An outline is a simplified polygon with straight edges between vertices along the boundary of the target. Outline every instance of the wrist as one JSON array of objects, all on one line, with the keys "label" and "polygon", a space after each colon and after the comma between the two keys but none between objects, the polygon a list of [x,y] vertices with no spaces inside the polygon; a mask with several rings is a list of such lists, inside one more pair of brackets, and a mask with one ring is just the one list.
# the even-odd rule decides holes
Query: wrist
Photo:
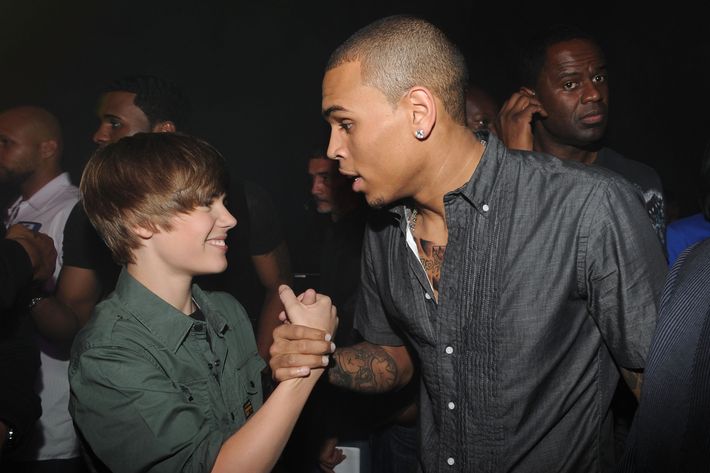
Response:
[{"label": "wrist", "polygon": [[27,308],[30,313],[37,306],[45,299],[50,296],[39,287],[35,288],[29,295],[29,300],[27,304]]}]

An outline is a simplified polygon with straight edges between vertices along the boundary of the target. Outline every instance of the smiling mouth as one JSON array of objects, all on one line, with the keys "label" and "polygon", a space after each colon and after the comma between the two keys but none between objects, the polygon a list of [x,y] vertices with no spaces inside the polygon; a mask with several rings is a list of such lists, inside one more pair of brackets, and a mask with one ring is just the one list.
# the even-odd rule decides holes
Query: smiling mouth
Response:
[{"label": "smiling mouth", "polygon": [[226,241],[226,237],[221,237],[219,238],[208,239],[206,243],[212,246],[218,247],[222,249],[227,249]]}]

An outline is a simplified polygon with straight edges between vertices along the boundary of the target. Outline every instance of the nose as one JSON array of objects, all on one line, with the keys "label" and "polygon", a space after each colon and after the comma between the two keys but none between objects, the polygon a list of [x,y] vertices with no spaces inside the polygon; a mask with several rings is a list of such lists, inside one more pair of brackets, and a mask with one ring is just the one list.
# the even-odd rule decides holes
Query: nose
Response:
[{"label": "nose", "polygon": [[326,149],[327,158],[335,160],[342,157],[339,151],[341,145],[336,128],[337,127],[331,126],[331,130],[330,137],[327,150]]},{"label": "nose", "polygon": [[228,230],[234,228],[237,224],[237,220],[225,207],[223,215],[221,216],[222,222],[222,226]]},{"label": "nose", "polygon": [[93,136],[93,140],[96,144],[101,146],[107,144],[110,140],[110,136],[108,130],[108,125],[104,124],[101,124]]},{"label": "nose", "polygon": [[602,100],[603,96],[602,88],[606,86],[596,83],[590,80],[586,82],[583,90],[582,99],[582,103],[596,102]]},{"label": "nose", "polygon": [[317,177],[313,177],[311,190],[311,194],[315,196],[316,196],[322,193],[322,179],[316,176]]}]

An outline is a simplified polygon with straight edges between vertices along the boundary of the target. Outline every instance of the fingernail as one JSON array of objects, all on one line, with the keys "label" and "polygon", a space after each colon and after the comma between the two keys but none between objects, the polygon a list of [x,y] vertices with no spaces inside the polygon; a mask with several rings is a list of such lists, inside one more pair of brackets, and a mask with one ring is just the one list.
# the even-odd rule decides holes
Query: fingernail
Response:
[{"label": "fingernail", "polygon": [[301,367],[297,369],[297,374],[301,376],[306,376],[310,373],[310,369],[307,367]]},{"label": "fingernail", "polygon": [[332,339],[332,335],[328,333],[326,333],[325,338],[326,341],[330,341]]},{"label": "fingernail", "polygon": [[327,356],[323,356],[322,359],[322,364],[323,366],[327,366],[329,363],[329,357]]},{"label": "fingernail", "polygon": [[332,353],[336,350],[336,346],[332,341],[331,343],[331,353]]}]

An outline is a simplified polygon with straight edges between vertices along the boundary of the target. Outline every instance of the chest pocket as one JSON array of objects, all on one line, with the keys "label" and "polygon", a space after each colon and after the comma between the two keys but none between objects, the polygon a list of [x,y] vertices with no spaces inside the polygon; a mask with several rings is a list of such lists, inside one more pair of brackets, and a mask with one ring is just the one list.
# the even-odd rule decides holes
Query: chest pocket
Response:
[{"label": "chest pocket", "polygon": [[233,390],[234,397],[231,401],[231,407],[235,420],[241,419],[242,424],[262,405],[263,399],[261,383],[261,372],[266,366],[265,362],[255,353],[241,363],[236,370],[236,377],[239,388]]},{"label": "chest pocket", "polygon": [[215,413],[213,412],[208,390],[209,386],[209,383],[207,379],[194,379],[189,381],[185,381],[177,383],[178,388],[181,390],[185,401],[201,410],[204,415],[213,425],[216,421]]}]

